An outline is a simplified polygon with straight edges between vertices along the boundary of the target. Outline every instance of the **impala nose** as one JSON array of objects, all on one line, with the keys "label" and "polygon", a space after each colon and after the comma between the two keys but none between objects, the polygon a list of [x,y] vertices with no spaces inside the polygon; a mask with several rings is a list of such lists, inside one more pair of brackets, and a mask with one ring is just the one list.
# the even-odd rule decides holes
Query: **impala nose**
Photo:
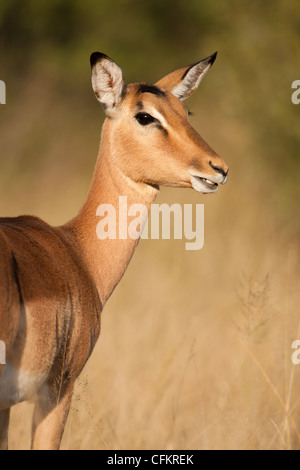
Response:
[{"label": "impala nose", "polygon": [[219,173],[223,175],[224,178],[221,184],[225,184],[227,182],[229,169],[228,168],[226,172],[222,167],[215,165],[210,161],[209,163],[212,168]]}]

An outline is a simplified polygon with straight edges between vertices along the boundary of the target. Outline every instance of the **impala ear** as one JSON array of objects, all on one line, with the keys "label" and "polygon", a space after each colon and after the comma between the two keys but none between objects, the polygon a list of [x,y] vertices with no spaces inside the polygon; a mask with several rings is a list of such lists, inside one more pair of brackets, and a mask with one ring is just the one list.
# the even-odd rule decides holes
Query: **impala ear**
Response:
[{"label": "impala ear", "polygon": [[207,72],[213,64],[217,55],[217,51],[214,54],[193,65],[179,69],[163,78],[155,84],[159,87],[167,89],[169,91],[182,101],[189,97],[198,87],[202,79]]},{"label": "impala ear", "polygon": [[121,101],[124,84],[122,71],[117,64],[104,54],[95,51],[91,56],[90,60],[92,72],[92,87],[97,98],[109,114],[119,103]]}]

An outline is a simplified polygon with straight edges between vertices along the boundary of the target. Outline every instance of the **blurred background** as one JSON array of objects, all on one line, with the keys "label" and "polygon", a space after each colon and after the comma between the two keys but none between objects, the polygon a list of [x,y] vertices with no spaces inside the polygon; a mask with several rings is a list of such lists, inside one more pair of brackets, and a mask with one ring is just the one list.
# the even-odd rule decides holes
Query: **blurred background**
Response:
[{"label": "blurred background", "polygon": [[[7,85],[7,104],[0,107],[0,212],[3,217],[32,213],[57,226],[75,216],[87,195],[98,150],[103,113],[91,90],[89,59],[91,52],[99,50],[112,57],[122,67],[126,82],[139,81],[155,82],[167,73],[219,51],[217,61],[187,105],[192,112],[191,122],[204,139],[221,155],[230,167],[229,183],[214,195],[204,196],[191,190],[162,189],[157,202],[205,203],[205,247],[199,252],[185,251],[185,241],[142,241],[123,279],[104,310],[101,338],[78,382],[62,447],[70,449],[300,449],[300,366],[291,364],[292,342],[300,337],[299,239],[300,159],[300,107],[291,103],[292,82],[300,78],[300,5],[298,0],[278,1],[155,0],[140,2],[129,0],[39,0],[2,0],[0,4],[0,77]],[[31,405],[23,404],[14,408],[10,433],[10,448],[25,449],[30,445]]]}]

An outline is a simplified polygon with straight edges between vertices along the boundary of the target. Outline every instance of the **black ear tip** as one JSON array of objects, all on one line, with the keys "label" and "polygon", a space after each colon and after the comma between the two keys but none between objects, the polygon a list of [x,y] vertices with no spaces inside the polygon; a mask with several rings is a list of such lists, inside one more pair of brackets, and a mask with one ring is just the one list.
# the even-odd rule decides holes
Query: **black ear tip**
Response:
[{"label": "black ear tip", "polygon": [[216,51],[215,53],[211,55],[210,60],[211,65],[215,62],[218,52]]},{"label": "black ear tip", "polygon": [[90,63],[92,68],[96,63],[104,58],[108,58],[107,57],[105,54],[98,52],[93,52],[90,57]]}]

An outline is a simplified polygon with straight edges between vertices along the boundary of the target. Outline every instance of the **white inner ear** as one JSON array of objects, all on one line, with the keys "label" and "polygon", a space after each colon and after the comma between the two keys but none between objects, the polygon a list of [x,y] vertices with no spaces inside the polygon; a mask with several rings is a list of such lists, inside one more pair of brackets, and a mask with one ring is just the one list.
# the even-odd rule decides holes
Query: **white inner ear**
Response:
[{"label": "white inner ear", "polygon": [[207,72],[211,68],[211,64],[200,62],[191,68],[186,75],[182,81],[172,90],[172,94],[173,94],[182,101],[189,97],[198,87],[202,79]]},{"label": "white inner ear", "polygon": [[121,69],[112,61],[108,59],[103,59],[95,65],[92,72],[92,85],[95,93],[98,99],[106,108],[110,109],[117,105],[121,98],[123,87],[123,77]]}]

